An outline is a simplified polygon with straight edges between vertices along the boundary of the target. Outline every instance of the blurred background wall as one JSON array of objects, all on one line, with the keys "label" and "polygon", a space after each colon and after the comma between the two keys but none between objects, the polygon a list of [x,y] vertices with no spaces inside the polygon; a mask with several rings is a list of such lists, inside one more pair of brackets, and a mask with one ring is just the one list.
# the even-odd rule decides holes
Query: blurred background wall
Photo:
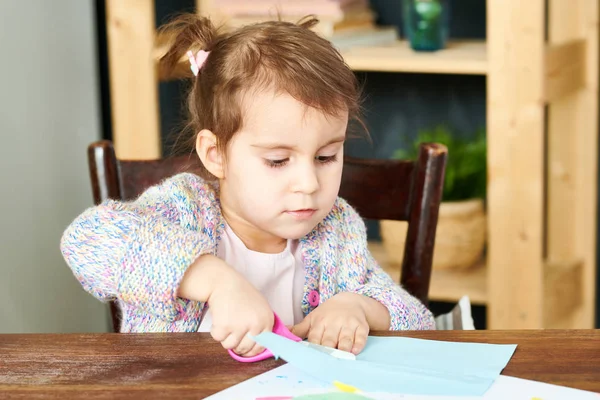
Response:
[{"label": "blurred background wall", "polygon": [[0,211],[0,333],[23,332],[64,332],[105,331],[109,328],[106,307],[83,291],[64,262],[59,250],[59,240],[64,229],[76,215],[92,204],[91,192],[85,155],[87,144],[101,137],[100,105],[94,0],[63,0],[57,1],[35,0],[1,0],[0,5],[0,50],[2,57],[0,68],[0,125],[2,152]]}]

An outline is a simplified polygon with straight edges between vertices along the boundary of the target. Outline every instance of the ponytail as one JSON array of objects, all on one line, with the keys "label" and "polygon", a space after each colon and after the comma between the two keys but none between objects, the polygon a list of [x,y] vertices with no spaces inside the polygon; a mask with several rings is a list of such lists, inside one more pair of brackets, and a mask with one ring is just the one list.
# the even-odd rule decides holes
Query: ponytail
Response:
[{"label": "ponytail", "polygon": [[[164,25],[159,30],[159,37],[165,37],[168,44],[168,49],[164,55],[159,59],[159,76],[171,76],[175,75],[179,62],[185,57],[187,52],[191,50],[195,54],[200,50],[210,51],[213,44],[218,34],[217,30],[209,19],[205,17],[200,17],[195,14],[184,14]],[[188,73],[191,70],[187,68]]]}]

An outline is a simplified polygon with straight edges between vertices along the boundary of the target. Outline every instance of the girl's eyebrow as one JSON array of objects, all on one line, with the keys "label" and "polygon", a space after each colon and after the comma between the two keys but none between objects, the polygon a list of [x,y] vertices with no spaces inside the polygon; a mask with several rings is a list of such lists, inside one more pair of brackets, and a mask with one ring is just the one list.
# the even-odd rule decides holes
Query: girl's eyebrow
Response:
[{"label": "girl's eyebrow", "polygon": [[[252,147],[263,148],[261,149],[277,150],[281,149],[282,150],[295,150],[297,147],[293,145],[290,145],[278,143],[258,143],[256,144],[251,144]],[[322,146],[322,148],[330,145],[336,143],[344,142],[347,136],[343,135],[344,136],[339,136],[332,139]]]}]

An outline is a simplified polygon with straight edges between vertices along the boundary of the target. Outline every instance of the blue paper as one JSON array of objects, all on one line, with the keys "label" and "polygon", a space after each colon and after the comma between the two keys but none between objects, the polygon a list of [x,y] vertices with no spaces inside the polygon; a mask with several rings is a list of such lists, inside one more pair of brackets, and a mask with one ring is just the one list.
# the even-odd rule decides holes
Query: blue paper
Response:
[{"label": "blue paper", "polygon": [[505,367],[516,349],[516,345],[502,345],[479,343],[471,343],[440,341],[401,337],[370,337],[364,350],[356,358],[360,360],[411,367],[428,370],[434,369],[438,371],[483,375],[495,379]]},{"label": "blue paper", "polygon": [[358,388],[364,391],[427,395],[482,396],[491,385],[509,361],[517,345],[500,345],[448,342],[396,337],[369,337],[365,348],[355,361],[338,359],[285,338],[271,332],[264,332],[254,338],[257,342],[268,349],[275,355],[283,359],[305,373],[326,382],[338,381]]}]

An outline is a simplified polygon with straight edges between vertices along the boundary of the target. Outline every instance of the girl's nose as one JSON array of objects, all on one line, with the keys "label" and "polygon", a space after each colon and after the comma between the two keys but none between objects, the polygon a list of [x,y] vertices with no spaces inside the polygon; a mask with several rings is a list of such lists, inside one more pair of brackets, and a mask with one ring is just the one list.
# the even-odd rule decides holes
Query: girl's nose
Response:
[{"label": "girl's nose", "polygon": [[308,165],[298,169],[298,170],[294,175],[293,191],[302,193],[307,194],[311,194],[315,192],[319,189],[319,183],[314,165]]}]

